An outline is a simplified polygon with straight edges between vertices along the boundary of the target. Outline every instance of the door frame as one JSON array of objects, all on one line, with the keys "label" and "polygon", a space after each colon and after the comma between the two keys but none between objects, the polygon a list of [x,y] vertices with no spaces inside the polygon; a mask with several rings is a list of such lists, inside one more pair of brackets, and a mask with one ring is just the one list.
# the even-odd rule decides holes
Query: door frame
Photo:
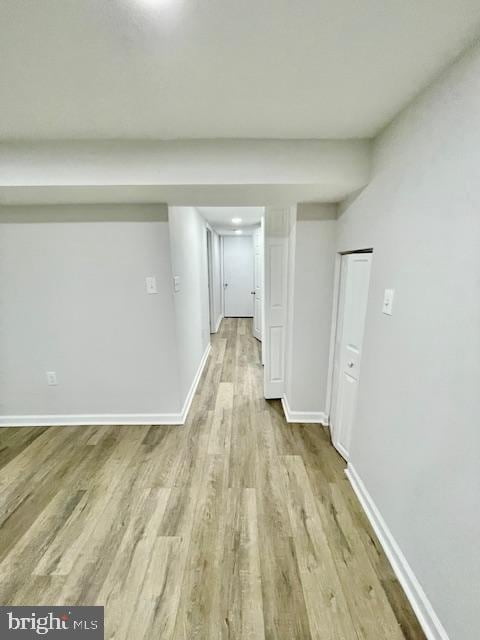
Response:
[{"label": "door frame", "polygon": [[337,252],[335,260],[333,300],[332,309],[332,316],[330,342],[326,402],[326,413],[328,417],[328,424],[330,428],[330,438],[332,443],[346,461],[348,461],[348,453],[342,448],[338,449],[338,444],[334,436],[332,425],[332,416],[334,419],[335,407],[335,400],[338,389],[338,380],[335,380],[335,371],[339,369],[340,350],[336,348],[337,346],[337,339],[342,330],[342,320],[340,317],[342,302],[341,296],[342,292],[342,258],[347,255],[356,254],[368,253],[373,255],[374,251],[373,247],[346,251],[341,252]]}]

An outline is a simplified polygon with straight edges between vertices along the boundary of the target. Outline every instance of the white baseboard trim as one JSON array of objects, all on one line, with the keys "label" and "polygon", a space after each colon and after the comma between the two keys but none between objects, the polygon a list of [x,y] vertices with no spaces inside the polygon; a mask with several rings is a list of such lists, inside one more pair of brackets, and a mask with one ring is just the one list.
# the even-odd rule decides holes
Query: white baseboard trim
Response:
[{"label": "white baseboard trim", "polygon": [[222,321],[224,317],[222,313],[218,318],[218,319],[216,323],[214,333],[216,333],[218,332]]},{"label": "white baseboard trim", "polygon": [[318,423],[327,426],[328,424],[328,416],[323,412],[314,412],[292,411],[289,405],[287,397],[283,396],[281,400],[285,416],[286,421],[290,423]]},{"label": "white baseboard trim", "polygon": [[168,414],[76,414],[12,415],[0,417],[0,427],[28,427],[61,426],[95,426],[118,425],[181,425],[181,414],[176,413]]},{"label": "white baseboard trim", "polygon": [[181,414],[181,420],[180,424],[184,424],[188,415],[189,410],[192,402],[201,377],[209,355],[211,350],[211,344],[209,343],[206,348],[203,355],[196,373],[184,403]]},{"label": "white baseboard trim", "polygon": [[349,460],[349,454],[342,444],[338,442],[334,443],[334,447],[335,447],[340,454],[344,459],[344,460],[348,462]]},{"label": "white baseboard trim", "polygon": [[400,583],[426,635],[429,640],[449,640],[448,636],[425,593],[414,573],[369,493],[352,464],[349,463],[345,473],[353,488],[388,558],[396,576]]},{"label": "white baseboard trim", "polygon": [[14,415],[0,416],[0,427],[28,427],[61,426],[95,426],[118,425],[180,425],[184,424],[209,354],[211,347],[209,343],[204,353],[197,371],[184,403],[181,413],[152,414],[148,413],[128,414],[77,414],[27,415]]}]

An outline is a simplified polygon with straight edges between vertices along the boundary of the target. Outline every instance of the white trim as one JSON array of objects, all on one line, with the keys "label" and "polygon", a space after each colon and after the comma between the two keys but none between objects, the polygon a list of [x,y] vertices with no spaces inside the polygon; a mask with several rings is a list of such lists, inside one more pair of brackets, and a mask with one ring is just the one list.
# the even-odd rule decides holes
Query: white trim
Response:
[{"label": "white trim", "polygon": [[286,396],[284,396],[281,401],[285,416],[286,421],[290,423],[319,423],[327,427],[328,423],[327,415],[323,412],[314,412],[292,411],[287,400]]},{"label": "white trim", "polygon": [[333,443],[333,440],[332,443],[338,452],[344,459],[347,463],[349,460],[349,454],[342,444],[339,442]]},{"label": "white trim", "polygon": [[146,413],[124,414],[79,414],[25,415],[0,416],[0,427],[22,427],[65,426],[91,426],[114,425],[184,425],[195,393],[210,352],[211,346],[209,343],[203,355],[198,369],[184,403],[181,413],[172,413],[158,414]]},{"label": "white trim", "polygon": [[211,343],[209,342],[205,350],[201,360],[195,376],[188,393],[183,406],[181,414],[181,420],[180,424],[184,424],[188,415],[189,410],[206,363],[211,349]]},{"label": "white trim", "polygon": [[350,462],[345,472],[370,522],[401,585],[426,635],[429,640],[449,640],[446,632],[419,582],[373,500],[352,464]]},{"label": "white trim", "polygon": [[217,321],[215,326],[214,333],[216,333],[218,332],[222,321],[224,317],[223,314],[220,314]]},{"label": "white trim", "polygon": [[138,414],[60,414],[28,415],[13,415],[0,417],[0,427],[23,427],[66,426],[91,426],[114,425],[182,425],[180,414],[158,414],[140,413]]}]

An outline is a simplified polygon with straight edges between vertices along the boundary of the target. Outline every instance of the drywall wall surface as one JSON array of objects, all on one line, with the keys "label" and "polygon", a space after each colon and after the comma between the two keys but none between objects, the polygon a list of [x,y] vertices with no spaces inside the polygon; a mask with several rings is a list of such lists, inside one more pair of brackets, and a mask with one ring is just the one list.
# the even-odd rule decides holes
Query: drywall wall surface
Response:
[{"label": "drywall wall surface", "polygon": [[[480,597],[480,555],[477,548],[480,537],[480,393],[480,136],[480,48],[472,50],[394,121],[375,144],[374,173],[371,182],[358,196],[342,206],[338,221],[338,251],[372,247],[374,251],[357,411],[350,459],[371,495],[451,639],[474,640],[478,637],[478,604]],[[381,313],[385,288],[395,289],[392,317]]]},{"label": "drywall wall surface", "polygon": [[[181,408],[175,337],[175,321],[172,291],[168,226],[165,206],[122,206],[79,206],[0,208],[0,367],[0,415],[74,415],[81,414],[178,413]],[[155,276],[158,294],[149,295],[146,291],[145,276]],[[58,385],[47,386],[46,371],[56,371]]]},{"label": "drywall wall surface", "polygon": [[177,285],[178,290],[174,292],[175,313],[181,377],[182,395],[186,397],[194,380],[203,356],[210,342],[208,284],[208,273],[206,227],[206,222],[194,207],[169,207],[168,211],[173,278],[178,278]]},{"label": "drywall wall surface", "polygon": [[299,203],[297,206],[297,220],[302,221],[334,220],[335,220],[337,216],[338,204],[334,203]]},{"label": "drywall wall surface", "polygon": [[371,155],[371,142],[359,139],[345,140],[208,139],[204,140],[112,141],[1,142],[0,149],[1,186],[52,185],[172,185],[300,184],[348,185],[348,189],[362,187],[369,178]]},{"label": "drywall wall surface", "polygon": [[69,202],[83,203],[114,202],[168,202],[172,205],[246,205],[294,203],[301,200],[336,202],[367,183],[370,174],[371,144],[369,140],[228,140],[215,139],[211,140],[113,141],[0,142],[0,201],[6,204],[47,204]]},{"label": "drywall wall surface", "polygon": [[326,395],[328,379],[328,361],[330,345],[331,319],[334,278],[336,235],[336,207],[332,205],[298,205],[295,235],[293,301],[288,331],[289,339],[287,377],[287,398],[290,409],[294,412],[324,414],[326,409]]}]

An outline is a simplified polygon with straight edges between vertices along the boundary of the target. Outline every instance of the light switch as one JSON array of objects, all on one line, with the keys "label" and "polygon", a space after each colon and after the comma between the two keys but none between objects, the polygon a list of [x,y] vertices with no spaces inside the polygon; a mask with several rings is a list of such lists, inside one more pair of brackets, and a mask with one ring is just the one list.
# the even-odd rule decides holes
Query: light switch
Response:
[{"label": "light switch", "polygon": [[56,386],[57,384],[57,379],[56,372],[54,371],[47,371],[46,374],[47,380],[47,384],[50,386]]},{"label": "light switch", "polygon": [[394,290],[392,289],[385,289],[384,295],[383,308],[382,310],[384,314],[391,315],[392,315],[394,295]]},{"label": "light switch", "polygon": [[145,279],[146,286],[146,290],[148,294],[156,294],[157,292],[156,278],[153,276],[147,276]]},{"label": "light switch", "polygon": [[180,278],[179,276],[175,276],[173,280],[174,280],[174,292],[179,292],[180,290]]}]

